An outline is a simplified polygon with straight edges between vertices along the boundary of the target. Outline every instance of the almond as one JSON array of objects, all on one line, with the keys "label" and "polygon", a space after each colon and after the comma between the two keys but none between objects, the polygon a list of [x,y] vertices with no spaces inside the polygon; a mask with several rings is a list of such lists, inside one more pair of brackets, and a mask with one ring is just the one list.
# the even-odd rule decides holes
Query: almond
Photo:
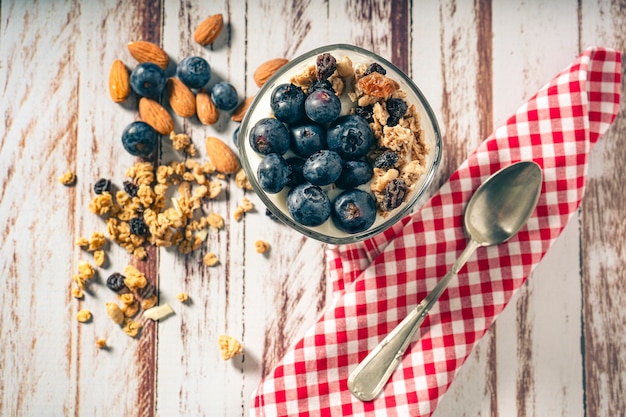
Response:
[{"label": "almond", "polygon": [[231,120],[237,122],[241,122],[243,119],[251,103],[254,98],[254,96],[252,96],[247,98],[236,108],[231,116]]},{"label": "almond", "polygon": [[195,41],[201,45],[205,46],[212,43],[216,39],[220,33],[222,29],[223,25],[223,18],[222,14],[215,14],[207,18],[198,25],[194,33],[194,37]]},{"label": "almond", "polygon": [[169,58],[166,52],[159,46],[153,43],[145,41],[135,41],[128,43],[127,47],[129,51],[134,58],[141,63],[146,62],[154,63],[164,70],[168,67],[169,62]]},{"label": "almond", "polygon": [[216,107],[211,98],[209,93],[205,90],[201,88],[196,95],[196,112],[199,120],[202,124],[207,125],[211,125],[217,122],[219,118],[219,111]]},{"label": "almond", "polygon": [[224,142],[217,138],[209,136],[206,140],[206,149],[208,157],[215,167],[217,171],[226,174],[231,174],[237,172],[240,167],[239,161],[235,153]]},{"label": "almond", "polygon": [[126,100],[130,94],[130,90],[129,71],[121,60],[117,59],[112,64],[109,75],[109,93],[114,102],[120,103]]},{"label": "almond", "polygon": [[166,109],[157,102],[148,98],[144,97],[139,100],[139,114],[141,119],[155,129],[160,135],[168,135],[175,130],[172,118]]},{"label": "almond", "polygon": [[258,87],[260,87],[280,68],[290,61],[284,58],[276,58],[267,61],[262,64],[255,70],[254,75],[254,80]]},{"label": "almond", "polygon": [[171,77],[167,83],[167,90],[170,106],[175,113],[180,116],[185,118],[192,117],[196,112],[196,100],[192,91],[178,79]]}]

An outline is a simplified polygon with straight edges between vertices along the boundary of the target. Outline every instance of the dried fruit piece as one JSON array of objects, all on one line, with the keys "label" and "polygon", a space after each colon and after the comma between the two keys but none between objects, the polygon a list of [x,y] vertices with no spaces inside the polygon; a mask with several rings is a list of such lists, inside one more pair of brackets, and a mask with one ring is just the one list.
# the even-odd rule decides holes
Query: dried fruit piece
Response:
[{"label": "dried fruit piece", "polygon": [[236,154],[222,141],[218,138],[209,136],[206,140],[206,148],[208,157],[215,167],[217,171],[226,174],[231,174],[236,172],[240,169],[240,164]]},{"label": "dried fruit piece", "polygon": [[316,74],[317,80],[325,80],[331,76],[335,71],[337,67],[336,59],[329,53],[325,53],[318,56],[316,60]]},{"label": "dried fruit piece", "polygon": [[130,73],[122,61],[116,58],[113,63],[110,70],[108,83],[110,96],[115,103],[120,103],[126,100],[130,94]]},{"label": "dried fruit piece", "polygon": [[387,97],[396,90],[396,86],[395,82],[386,76],[377,72],[373,72],[363,77],[358,80],[358,86],[365,94],[376,97],[383,98]]},{"label": "dried fruit piece", "polygon": [[142,97],[139,102],[139,114],[141,119],[155,129],[160,135],[169,135],[174,129],[173,119],[165,108],[155,101],[146,97]]},{"label": "dried fruit piece", "polygon": [[407,192],[407,186],[404,180],[400,178],[395,178],[390,181],[385,187],[384,193],[383,206],[382,208],[386,211],[392,210],[398,207],[404,200],[406,196]]},{"label": "dried fruit piece", "polygon": [[225,360],[228,360],[237,355],[243,353],[243,347],[239,341],[234,338],[230,336],[224,335],[220,335],[218,339],[218,343],[220,348],[222,358]]},{"label": "dried fruit piece", "polygon": [[255,71],[253,76],[256,84],[260,87],[280,68],[289,62],[288,59],[282,58],[276,58],[267,61],[261,64]]},{"label": "dried fruit piece", "polygon": [[231,120],[235,122],[241,122],[243,119],[251,103],[254,98],[254,96],[249,96],[251,97],[248,97],[236,108],[231,116]]},{"label": "dried fruit piece", "polygon": [[141,63],[150,62],[155,64],[164,70],[168,67],[169,62],[169,58],[166,52],[159,46],[153,43],[145,41],[135,41],[128,43],[127,47],[129,51],[134,58]]},{"label": "dried fruit piece", "polygon": [[223,25],[223,18],[222,14],[216,14],[208,17],[198,25],[194,33],[194,40],[201,45],[205,46],[212,43],[218,36],[222,29]]},{"label": "dried fruit piece", "polygon": [[196,99],[192,91],[180,80],[176,78],[170,78],[167,83],[167,89],[170,107],[178,115],[186,118],[191,117],[196,114]]},{"label": "dried fruit piece", "polygon": [[200,122],[205,125],[211,125],[217,122],[219,118],[219,111],[216,107],[211,98],[209,93],[206,90],[202,89],[196,94],[196,110],[197,116]]}]

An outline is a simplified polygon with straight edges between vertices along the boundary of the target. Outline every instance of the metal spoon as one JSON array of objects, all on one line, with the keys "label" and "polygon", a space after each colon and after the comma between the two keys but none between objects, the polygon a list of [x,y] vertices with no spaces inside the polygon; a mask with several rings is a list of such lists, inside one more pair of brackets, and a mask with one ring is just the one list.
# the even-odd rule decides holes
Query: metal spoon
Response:
[{"label": "metal spoon", "polygon": [[512,238],[527,221],[536,206],[541,191],[542,181],[542,170],[535,162],[523,161],[508,166],[493,174],[478,187],[467,205],[464,215],[465,230],[470,239],[467,246],[450,270],[418,306],[381,341],[351,373],[348,380],[348,386],[353,395],[363,401],[368,401],[376,398],[399,364],[415,333],[421,325],[431,308],[445,290],[451,279],[457,274],[478,247],[500,244]]}]

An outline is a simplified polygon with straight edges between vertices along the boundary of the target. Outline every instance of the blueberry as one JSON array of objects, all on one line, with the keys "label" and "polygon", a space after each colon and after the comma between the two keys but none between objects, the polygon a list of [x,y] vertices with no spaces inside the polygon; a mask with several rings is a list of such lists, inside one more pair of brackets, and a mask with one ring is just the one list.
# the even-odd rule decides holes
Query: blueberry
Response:
[{"label": "blueberry", "polygon": [[289,212],[295,221],[305,226],[318,226],[325,222],[330,215],[331,209],[331,204],[328,195],[318,186],[308,183],[304,183],[291,189],[287,197],[287,207]]},{"label": "blueberry", "polygon": [[311,123],[296,126],[290,129],[290,138],[291,150],[298,155],[305,158],[322,149],[326,148],[326,129],[320,125]]},{"label": "blueberry", "polygon": [[376,221],[376,204],[374,199],[369,193],[359,189],[352,189],[343,192],[336,197],[332,205],[332,220],[336,227],[347,233],[357,233],[367,230]]},{"label": "blueberry", "polygon": [[210,95],[215,105],[218,109],[228,111],[233,110],[237,106],[238,102],[237,92],[233,85],[224,81],[222,81],[215,84],[211,89]]},{"label": "blueberry", "polygon": [[329,123],[336,119],[340,114],[341,110],[341,103],[336,94],[331,91],[320,89],[321,90],[316,90],[309,94],[305,101],[305,112],[308,117],[315,122],[323,124]]},{"label": "blueberry", "polygon": [[301,119],[304,113],[304,105],[306,96],[300,87],[290,84],[281,84],[272,92],[270,104],[275,117],[280,120],[286,123],[294,123]]},{"label": "blueberry", "polygon": [[281,155],[275,153],[271,153],[264,156],[257,169],[257,178],[262,189],[271,194],[277,193],[284,188],[288,181],[290,172],[288,164]]},{"label": "blueberry", "polygon": [[303,168],[303,175],[305,179],[315,185],[327,185],[336,181],[341,174],[343,162],[341,158],[336,152],[328,150],[320,150],[311,155],[305,162]]},{"label": "blueberry", "polygon": [[154,63],[146,62],[138,65],[132,70],[130,77],[130,84],[132,89],[136,94],[153,99],[158,100],[166,84],[167,80],[164,71]]},{"label": "blueberry", "polygon": [[183,59],[177,66],[176,74],[181,81],[190,88],[198,89],[204,86],[211,78],[211,67],[205,59],[197,56],[190,56]]},{"label": "blueberry", "polygon": [[240,124],[235,130],[233,133],[233,134],[232,138],[235,145],[235,146],[239,147],[239,143],[238,139],[240,130]]},{"label": "blueberry", "polygon": [[302,171],[305,160],[301,158],[297,157],[292,157],[285,159],[289,167],[290,171],[286,185],[287,186],[292,188],[305,182],[307,182],[303,175]]},{"label": "blueberry", "polygon": [[342,189],[350,189],[366,183],[371,180],[373,174],[373,170],[369,163],[362,161],[345,161],[340,177],[335,182],[336,186]]},{"label": "blueberry", "polygon": [[274,118],[263,118],[254,125],[249,136],[249,142],[251,147],[257,152],[262,154],[277,153],[283,155],[289,148],[289,132],[284,124],[280,121]]},{"label": "blueberry", "polygon": [[130,124],[123,130],[122,137],[122,143],[127,152],[134,156],[145,158],[149,157],[157,150],[158,140],[158,136],[156,131],[151,126],[144,122],[140,121],[135,121]]},{"label": "blueberry", "polygon": [[333,88],[331,83],[327,80],[326,79],[322,80],[317,80],[316,78],[316,80],[312,82],[308,89],[308,94],[310,94],[315,91],[317,90],[324,89],[328,91],[335,92]]},{"label": "blueberry", "polygon": [[356,115],[343,115],[331,124],[327,131],[327,142],[329,149],[336,151],[342,157],[346,159],[357,159],[366,155],[374,143],[374,135],[372,129],[365,119]]}]

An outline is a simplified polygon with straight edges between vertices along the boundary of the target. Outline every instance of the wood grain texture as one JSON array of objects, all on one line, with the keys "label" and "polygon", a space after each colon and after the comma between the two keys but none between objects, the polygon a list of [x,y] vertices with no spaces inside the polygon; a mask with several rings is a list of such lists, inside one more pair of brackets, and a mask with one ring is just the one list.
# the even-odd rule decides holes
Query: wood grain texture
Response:
[{"label": "wood grain texture", "polygon": [[[372,49],[408,72],[431,103],[445,139],[444,161],[436,182],[440,185],[482,140],[532,94],[590,44],[625,49],[626,2],[619,0],[546,2],[534,0],[516,4],[507,2],[442,0],[430,2],[355,0],[240,1],[196,2],[190,0],[77,2],[1,1],[0,7],[0,107],[5,121],[0,127],[0,279],[5,285],[0,300],[0,416],[74,415],[79,416],[247,416],[251,394],[261,379],[314,322],[332,298],[325,279],[324,244],[305,238],[268,218],[259,197],[224,180],[224,195],[203,205],[203,211],[220,213],[227,223],[224,230],[211,232],[200,251],[184,257],[169,249],[150,249],[147,262],[137,262],[115,244],[107,248],[107,260],[81,302],[69,296],[78,260],[92,260],[92,255],[73,245],[76,239],[104,229],[104,221],[87,210],[95,180],[104,176],[119,186],[135,159],[122,150],[119,139],[123,127],[138,117],[136,97],[118,105],[109,100],[106,83],[110,64],[118,57],[131,69],[136,63],[125,48],[128,41],[142,39],[162,45],[170,57],[169,75],[184,56],[201,55],[211,63],[214,81],[231,81],[242,99],[259,91],[251,75],[260,63],[275,57],[291,58],[324,44],[345,42]],[[624,278],[626,226],[625,116],[623,108],[617,122],[593,150],[583,206],[542,262],[468,358],[436,410],[434,416],[624,416],[626,318],[622,306],[626,301]],[[103,304],[116,298],[104,285],[107,276],[133,262],[159,290],[160,303],[170,303],[177,313],[157,324],[145,321],[141,338],[128,338],[106,315]],[[236,126],[225,112],[214,126],[202,126],[197,119],[175,118],[176,131],[189,133],[203,160],[205,136],[218,136],[235,149],[231,139]],[[214,13],[224,14],[224,30],[211,46],[201,47],[190,36],[200,21]],[[216,338],[226,333],[244,342],[244,354],[226,363],[220,358]],[[244,196],[257,207],[237,223],[232,214]],[[55,180],[68,169],[77,173],[77,184],[66,188]],[[201,260],[209,250],[219,255],[220,265],[208,269]],[[95,315],[91,322],[79,325],[74,314],[85,307]],[[254,241],[267,240],[272,248],[265,256],[255,252]],[[179,158],[165,141],[161,162]],[[183,291],[191,295],[189,304],[180,304],[175,295]],[[94,340],[105,337],[110,348],[97,350]]]}]

